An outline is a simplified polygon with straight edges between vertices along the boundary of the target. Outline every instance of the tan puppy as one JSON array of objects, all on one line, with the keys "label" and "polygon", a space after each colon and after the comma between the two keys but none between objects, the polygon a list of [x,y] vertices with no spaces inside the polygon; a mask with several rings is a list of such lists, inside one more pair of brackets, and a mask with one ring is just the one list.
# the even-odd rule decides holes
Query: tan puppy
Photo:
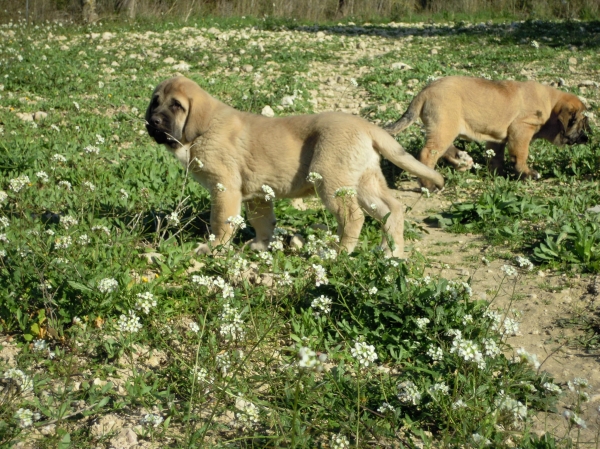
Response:
[{"label": "tan puppy", "polygon": [[[248,220],[257,233],[251,245],[252,249],[267,250],[276,224],[272,201],[266,201],[263,186],[272,187],[276,198],[291,198],[307,196],[316,191],[325,205],[337,219],[341,247],[351,253],[357,243],[364,218],[363,210],[380,221],[389,213],[383,230],[393,238],[393,242],[382,241],[387,254],[403,257],[403,206],[388,187],[380,169],[380,154],[402,168],[442,188],[443,177],[419,162],[409,154],[386,132],[361,118],[342,113],[327,113],[291,117],[273,118],[238,111],[213,98],[194,82],[184,77],[176,77],[162,82],[156,87],[146,113],[147,131],[156,142],[165,146],[211,194],[211,231],[216,237],[215,245],[229,243],[235,229],[231,219],[241,213],[241,204],[245,201]],[[317,173],[323,177],[313,184],[306,179],[310,173]],[[210,252],[208,246],[202,243],[196,251],[204,253]],[[349,195],[340,196],[340,188],[353,189]]]},{"label": "tan puppy", "polygon": [[[557,145],[585,143],[588,139],[584,131],[589,131],[588,121],[584,114],[586,108],[576,96],[535,82],[497,81],[469,77],[451,76],[434,81],[422,90],[412,101],[408,109],[398,121],[385,128],[393,135],[399,133],[420,117],[426,128],[426,143],[420,154],[420,161],[432,169],[442,155],[458,168],[470,168],[472,160],[452,144],[456,137],[477,141],[486,141],[487,148],[495,151],[491,163],[491,169],[501,174],[504,163],[504,150],[506,146],[518,177],[538,179],[541,175],[528,167],[527,162],[530,140],[543,138]],[[428,188],[434,186],[424,178],[421,183]]]}]

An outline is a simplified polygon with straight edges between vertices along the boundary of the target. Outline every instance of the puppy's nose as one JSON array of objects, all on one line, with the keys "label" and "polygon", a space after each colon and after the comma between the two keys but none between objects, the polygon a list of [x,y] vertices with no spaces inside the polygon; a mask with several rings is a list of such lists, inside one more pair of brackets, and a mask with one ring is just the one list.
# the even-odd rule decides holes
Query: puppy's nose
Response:
[{"label": "puppy's nose", "polygon": [[157,116],[152,116],[150,120],[150,124],[155,127],[159,126],[162,122],[162,120],[161,118]]}]

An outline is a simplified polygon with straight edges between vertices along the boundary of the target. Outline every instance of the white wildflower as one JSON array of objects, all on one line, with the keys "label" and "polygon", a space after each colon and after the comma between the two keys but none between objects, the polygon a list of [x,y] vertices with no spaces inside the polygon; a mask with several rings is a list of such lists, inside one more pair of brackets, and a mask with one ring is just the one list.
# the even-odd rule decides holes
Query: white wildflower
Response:
[{"label": "white wildflower", "polygon": [[350,198],[355,197],[357,194],[357,190],[351,187],[342,187],[337,189],[334,193],[334,197],[339,198]]},{"label": "white wildflower", "polygon": [[60,180],[58,184],[59,187],[63,187],[64,189],[68,191],[72,190],[72,184],[68,181],[64,180]]},{"label": "white wildflower", "polygon": [[359,341],[355,341],[354,348],[351,348],[351,353],[356,359],[361,366],[367,367],[377,359],[378,357],[375,351],[375,347],[373,345],[369,345],[365,342]]},{"label": "white wildflower", "polygon": [[139,317],[135,315],[135,314],[131,309],[128,315],[122,314],[119,319],[118,323],[119,329],[123,332],[135,333],[139,331],[142,327],[142,325],[139,321]]},{"label": "white wildflower", "polygon": [[441,361],[443,358],[443,351],[441,347],[437,347],[431,346],[427,349],[427,355],[431,357],[433,361]]},{"label": "white wildflower", "polygon": [[163,421],[164,420],[162,416],[153,414],[146,414],[141,420],[142,424],[151,426],[155,428],[159,426]]},{"label": "white wildflower", "polygon": [[322,314],[320,313],[327,314],[331,311],[332,300],[328,297],[321,295],[313,300],[310,306],[314,309],[313,314],[315,317],[319,317]]},{"label": "white wildflower", "polygon": [[197,333],[198,333],[200,329],[199,325],[195,322],[190,322],[188,325],[188,326],[192,332]]},{"label": "white wildflower", "polygon": [[26,175],[21,175],[16,178],[10,180],[9,183],[9,188],[16,193],[20,191],[24,187],[29,184],[30,184],[30,180],[28,176]]},{"label": "white wildflower", "polygon": [[233,216],[229,216],[226,222],[227,223],[233,228],[245,229],[246,228],[246,224],[243,217],[240,215],[237,215]]},{"label": "white wildflower", "polygon": [[344,435],[340,434],[334,434],[331,438],[330,443],[329,445],[331,449],[347,449],[351,446],[349,441]]},{"label": "white wildflower", "polygon": [[64,229],[69,229],[69,228],[78,224],[78,220],[73,217],[69,215],[65,215],[67,216],[62,216],[60,219],[60,223]]},{"label": "white wildflower", "polygon": [[226,191],[226,187],[222,184],[221,183],[217,183],[215,187],[217,191],[221,192],[225,192]]},{"label": "white wildflower", "polygon": [[529,364],[532,368],[537,369],[539,368],[540,364],[537,358],[537,355],[528,353],[524,348],[519,348],[516,352],[515,360],[525,362]]},{"label": "white wildflower", "polygon": [[66,163],[67,161],[66,157],[62,155],[57,153],[58,154],[54,154],[51,158],[51,161],[61,163]]},{"label": "white wildflower", "polygon": [[429,322],[430,324],[430,320],[427,318],[418,318],[416,319],[415,320],[416,324],[419,329],[424,329]]},{"label": "white wildflower", "polygon": [[142,309],[147,315],[150,311],[150,309],[156,306],[157,302],[153,294],[149,292],[143,293],[138,293],[136,303],[136,309]]},{"label": "white wildflower", "polygon": [[69,236],[60,236],[62,237],[57,237],[55,240],[55,248],[58,249],[66,249],[70,247],[72,243],[72,238]]},{"label": "white wildflower", "polygon": [[49,181],[49,177],[47,173],[43,171],[39,171],[36,173],[36,177],[40,180],[39,181],[43,183],[47,183]]},{"label": "white wildflower", "polygon": [[275,198],[275,194],[273,190],[270,186],[266,185],[262,185],[261,189],[265,194],[265,201],[270,201]]},{"label": "white wildflower", "polygon": [[318,173],[314,172],[310,172],[307,178],[307,181],[311,183],[314,183],[323,179],[323,177]]},{"label": "white wildflower", "polygon": [[117,290],[118,286],[118,282],[113,278],[105,278],[98,282],[98,290],[102,293],[111,293]]},{"label": "white wildflower", "polygon": [[398,392],[397,396],[400,401],[404,403],[409,403],[413,405],[417,405],[420,401],[422,396],[417,387],[413,382],[408,380],[398,384],[397,386]]}]

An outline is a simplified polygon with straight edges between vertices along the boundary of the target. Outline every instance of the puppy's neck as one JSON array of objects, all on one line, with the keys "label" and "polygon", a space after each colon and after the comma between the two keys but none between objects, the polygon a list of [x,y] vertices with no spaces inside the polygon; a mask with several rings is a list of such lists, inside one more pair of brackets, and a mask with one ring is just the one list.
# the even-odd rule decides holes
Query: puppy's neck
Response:
[{"label": "puppy's neck", "polygon": [[187,144],[183,145],[176,149],[168,149],[177,159],[183,166],[187,170],[190,164],[191,151],[190,151],[192,143]]}]

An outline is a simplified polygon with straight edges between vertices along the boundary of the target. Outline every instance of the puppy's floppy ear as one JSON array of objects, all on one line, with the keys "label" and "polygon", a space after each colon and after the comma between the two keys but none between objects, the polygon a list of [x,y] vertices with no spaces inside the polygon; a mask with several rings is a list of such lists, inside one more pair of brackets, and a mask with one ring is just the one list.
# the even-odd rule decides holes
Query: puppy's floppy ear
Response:
[{"label": "puppy's floppy ear", "polygon": [[186,142],[191,142],[198,137],[207,131],[213,110],[213,99],[199,87],[198,88],[189,93],[189,103],[188,112],[185,125],[184,134]]},{"label": "puppy's floppy ear", "polygon": [[576,111],[571,105],[567,103],[563,103],[559,110],[558,115],[558,120],[562,125],[565,132],[572,126],[576,119]]}]

